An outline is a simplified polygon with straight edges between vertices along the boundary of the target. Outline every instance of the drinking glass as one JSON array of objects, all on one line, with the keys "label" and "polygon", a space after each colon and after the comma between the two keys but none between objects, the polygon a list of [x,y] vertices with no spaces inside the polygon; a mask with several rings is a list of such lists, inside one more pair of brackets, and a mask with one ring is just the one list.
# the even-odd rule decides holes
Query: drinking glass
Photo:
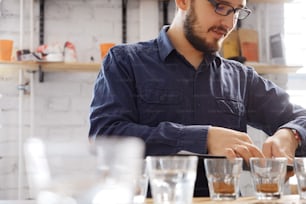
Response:
[{"label": "drinking glass", "polygon": [[196,171],[197,167],[198,157],[194,156],[147,156],[147,161],[149,176],[150,183],[152,191],[153,200],[154,204],[192,204],[193,195],[196,176]]},{"label": "drinking glass", "polygon": [[269,200],[278,199],[282,196],[284,188],[285,179],[287,168],[287,158],[281,157],[276,158],[250,158],[250,164],[253,183],[254,188],[256,193],[256,198],[260,200]]},{"label": "drinking glass", "polygon": [[91,145],[84,143],[76,143],[72,142],[68,143],[48,142],[44,142],[37,138],[32,138],[26,141],[25,146],[25,153],[27,172],[28,176],[37,204],[57,204],[61,203],[78,204],[88,203],[93,204],[99,204],[103,203],[112,204],[130,204],[133,202],[134,188],[134,182],[141,169],[140,166],[143,159],[144,147],[143,141],[134,137],[112,137],[106,138],[102,137],[97,139]]},{"label": "drinking glass", "polygon": [[133,200],[133,204],[143,204],[145,203],[146,195],[147,197],[148,183],[149,179],[148,174],[146,160],[142,160],[144,161],[141,161],[141,168],[140,173],[136,176],[135,183],[135,190]]},{"label": "drinking glass", "polygon": [[300,198],[300,199],[305,200],[306,200],[306,157],[299,157],[301,158],[296,157],[294,160],[294,170],[296,175],[298,186],[298,190]]},{"label": "drinking glass", "polygon": [[239,196],[239,180],[242,170],[242,165],[243,159],[241,158],[228,159],[224,158],[208,158],[204,160],[205,169],[209,187],[210,197],[213,200],[236,200]]}]

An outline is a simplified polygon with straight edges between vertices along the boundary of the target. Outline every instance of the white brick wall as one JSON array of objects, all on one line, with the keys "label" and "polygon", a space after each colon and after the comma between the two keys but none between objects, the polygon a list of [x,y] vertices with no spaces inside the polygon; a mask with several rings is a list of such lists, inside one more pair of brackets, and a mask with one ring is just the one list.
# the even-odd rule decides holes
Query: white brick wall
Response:
[{"label": "white brick wall", "polygon": [[[83,143],[85,149],[88,142],[87,136],[88,132],[88,116],[92,90],[97,73],[45,73],[45,79],[44,83],[39,83],[35,73],[34,95],[35,101],[34,128],[34,136],[42,138],[46,142],[53,141],[69,145],[72,142]],[[87,63],[92,55],[96,62],[100,62],[99,44],[105,42],[121,43],[121,1],[115,0],[89,0],[85,1],[67,0],[45,0],[45,44],[59,43],[63,45],[65,41],[70,41],[75,44],[79,61]],[[0,100],[0,120],[3,127],[0,130],[0,156],[4,157],[0,162],[0,199],[17,199],[18,177],[18,93],[17,87],[18,81],[18,71],[6,71],[0,74],[0,92],[2,96]],[[15,49],[19,49],[19,0],[3,0],[0,17],[0,38],[6,38],[13,39]],[[127,42],[134,42],[139,40],[141,36],[139,26],[139,9],[141,2],[137,0],[129,0],[127,16]],[[23,141],[30,136],[30,95],[23,95]],[[23,48],[30,48],[29,41],[29,3],[25,1],[24,16],[24,37]],[[35,32],[34,47],[38,47],[38,1],[35,1]],[[26,199],[30,197],[27,187],[27,181],[25,177],[21,180],[22,188],[21,197]],[[25,72],[25,78],[30,79],[29,75]],[[150,26],[149,22],[141,26]],[[159,31],[157,27],[156,33]]]},{"label": "white brick wall", "polygon": [[[88,118],[89,106],[94,81],[97,73],[58,73],[46,73],[44,82],[39,84],[36,73],[34,86],[35,100],[34,135],[42,138],[46,141],[52,141],[69,144],[74,142],[87,144]],[[58,42],[62,44],[68,40],[75,44],[79,61],[89,61],[90,56],[94,56],[96,62],[100,62],[99,44],[103,42],[110,42],[121,43],[121,1],[117,0],[46,0],[45,43],[51,43]],[[0,74],[0,108],[0,121],[3,126],[0,130],[0,155],[5,158],[0,160],[0,199],[17,199],[18,169],[17,155],[18,151],[18,92],[17,88],[18,80],[18,72],[14,71]],[[0,17],[0,38],[9,38],[15,40],[15,49],[19,47],[18,27],[19,23],[19,0],[2,0],[2,5]],[[141,0],[128,0],[127,38],[128,42],[135,42],[142,38],[140,31],[140,15],[139,11]],[[23,140],[30,136],[30,95],[23,95]],[[29,22],[27,21],[29,14],[25,12],[25,23],[24,48],[29,48]],[[37,1],[35,1],[35,48],[38,44],[38,33]],[[30,198],[25,177],[22,181],[22,198]],[[147,27],[162,20],[149,18],[145,19]],[[174,3],[170,2],[169,23],[174,15]],[[255,22],[251,17],[249,26]],[[26,72],[24,78],[30,78]],[[25,11],[29,10],[26,2]]]}]

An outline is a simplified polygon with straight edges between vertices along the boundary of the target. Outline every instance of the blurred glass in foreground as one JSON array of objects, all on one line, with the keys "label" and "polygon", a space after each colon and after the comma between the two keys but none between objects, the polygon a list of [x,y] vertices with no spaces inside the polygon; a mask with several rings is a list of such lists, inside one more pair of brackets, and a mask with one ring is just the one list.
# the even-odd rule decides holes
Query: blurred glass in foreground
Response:
[{"label": "blurred glass in foreground", "polygon": [[140,174],[144,150],[144,144],[141,140],[134,137],[101,137],[90,144],[68,143],[61,143],[51,142],[43,143],[40,139],[32,138],[26,141],[25,146],[25,153],[27,172],[29,182],[32,192],[36,199],[38,204],[81,204],[85,203],[96,204],[129,204],[133,203],[133,199],[135,184],[134,180]]}]

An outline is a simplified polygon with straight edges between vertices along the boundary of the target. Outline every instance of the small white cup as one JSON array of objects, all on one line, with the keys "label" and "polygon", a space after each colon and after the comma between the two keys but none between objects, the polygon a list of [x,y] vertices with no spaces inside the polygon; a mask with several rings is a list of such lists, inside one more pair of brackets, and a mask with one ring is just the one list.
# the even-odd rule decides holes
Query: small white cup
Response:
[{"label": "small white cup", "polygon": [[197,165],[198,161],[198,157],[194,156],[149,156],[147,159],[148,170],[149,174],[149,178],[152,191],[153,200],[154,204],[192,204],[192,201],[195,183]]}]

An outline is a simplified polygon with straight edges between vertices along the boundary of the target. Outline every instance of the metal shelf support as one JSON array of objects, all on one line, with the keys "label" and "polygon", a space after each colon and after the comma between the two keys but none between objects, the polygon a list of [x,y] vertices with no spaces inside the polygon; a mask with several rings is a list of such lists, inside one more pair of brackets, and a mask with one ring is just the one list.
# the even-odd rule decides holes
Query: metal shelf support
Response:
[{"label": "metal shelf support", "polygon": [[126,43],[127,41],[127,8],[128,0],[122,0],[122,43]]},{"label": "metal shelf support", "polygon": [[[44,44],[44,29],[45,13],[45,0],[40,0],[39,3],[39,44],[42,45]],[[44,82],[44,72],[42,71],[41,66],[39,66],[38,73],[39,78],[39,82]]]}]

